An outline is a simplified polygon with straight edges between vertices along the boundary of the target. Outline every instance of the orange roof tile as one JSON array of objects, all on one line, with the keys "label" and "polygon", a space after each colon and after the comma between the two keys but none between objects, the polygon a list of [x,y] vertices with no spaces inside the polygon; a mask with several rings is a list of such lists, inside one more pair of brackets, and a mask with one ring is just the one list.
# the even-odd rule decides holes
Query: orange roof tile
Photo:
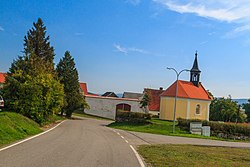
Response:
[{"label": "orange roof tile", "polygon": [[145,87],[144,92],[148,94],[150,100],[148,105],[148,109],[151,111],[159,111],[160,109],[160,96],[164,91],[165,90],[150,89],[146,88]]},{"label": "orange roof tile", "polygon": [[[203,84],[199,83],[199,87],[197,87],[191,82],[179,80],[178,83],[178,93],[177,97],[183,98],[187,98],[203,100],[212,100],[208,93],[202,85]],[[165,91],[160,95],[162,96],[175,97],[176,87],[176,82],[175,82]]]},{"label": "orange roof tile", "polygon": [[80,84],[80,88],[81,90],[84,94],[85,95],[95,96],[99,96],[99,95],[94,93],[88,92],[87,85],[86,83],[78,83]]},{"label": "orange roof tile", "polygon": [[5,81],[5,79],[6,73],[4,73],[0,72],[0,83],[4,83]]},{"label": "orange roof tile", "polygon": [[88,93],[87,88],[87,84],[85,83],[79,83],[80,85],[80,87],[82,91],[84,94],[85,95],[89,94]]}]

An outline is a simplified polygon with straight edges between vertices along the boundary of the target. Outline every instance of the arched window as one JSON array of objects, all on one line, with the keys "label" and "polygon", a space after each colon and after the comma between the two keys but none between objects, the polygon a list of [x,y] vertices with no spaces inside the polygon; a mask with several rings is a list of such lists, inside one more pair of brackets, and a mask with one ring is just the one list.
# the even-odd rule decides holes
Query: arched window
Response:
[{"label": "arched window", "polygon": [[201,108],[199,104],[196,106],[196,113],[198,116],[201,112],[200,113],[200,108]]}]

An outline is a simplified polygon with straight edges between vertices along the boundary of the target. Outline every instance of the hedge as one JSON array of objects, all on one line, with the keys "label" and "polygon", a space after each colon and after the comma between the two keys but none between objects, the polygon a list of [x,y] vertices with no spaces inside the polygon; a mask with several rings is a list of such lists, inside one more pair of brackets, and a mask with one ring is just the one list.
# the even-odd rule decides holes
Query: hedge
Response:
[{"label": "hedge", "polygon": [[210,126],[211,131],[211,135],[214,136],[231,139],[250,139],[250,126],[243,125],[237,124],[222,123],[220,122],[208,121],[196,120],[198,119],[189,120],[178,118],[178,125],[181,129],[189,131],[190,122],[202,122],[202,125],[205,126]]},{"label": "hedge", "polygon": [[146,121],[151,119],[151,115],[149,114],[138,112],[131,112],[119,110],[116,113],[116,122],[124,122],[139,123],[146,123],[148,122]]}]

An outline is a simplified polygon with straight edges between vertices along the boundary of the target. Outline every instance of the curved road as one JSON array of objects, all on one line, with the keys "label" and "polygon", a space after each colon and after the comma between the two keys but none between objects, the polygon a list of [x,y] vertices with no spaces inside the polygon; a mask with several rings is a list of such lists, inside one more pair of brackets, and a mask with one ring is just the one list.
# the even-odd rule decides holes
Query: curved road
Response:
[{"label": "curved road", "polygon": [[81,120],[67,120],[55,129],[43,135],[8,149],[0,152],[0,166],[3,167],[99,167],[140,167],[139,161],[137,159],[135,154],[131,148],[128,142],[111,129],[104,126],[109,123],[109,121],[105,121],[90,119],[83,119]]},{"label": "curved road", "polygon": [[98,120],[86,118],[82,118],[82,120],[68,120],[53,130],[45,134],[23,143],[2,151],[0,150],[0,167],[137,167],[144,166],[143,161],[139,162],[140,158],[137,159],[138,155],[133,150],[133,148],[142,144],[183,144],[200,145],[213,146],[236,147],[250,148],[250,143],[238,142],[230,142],[193,138],[179,137],[133,132],[112,129],[104,126],[112,122],[105,120]]}]

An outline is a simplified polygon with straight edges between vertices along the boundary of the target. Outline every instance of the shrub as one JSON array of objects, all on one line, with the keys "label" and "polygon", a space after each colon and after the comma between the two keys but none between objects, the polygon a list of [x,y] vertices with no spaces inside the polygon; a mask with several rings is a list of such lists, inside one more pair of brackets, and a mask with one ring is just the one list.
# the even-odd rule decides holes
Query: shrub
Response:
[{"label": "shrub", "polygon": [[219,122],[210,121],[194,120],[196,119],[190,120],[178,118],[178,125],[181,129],[189,131],[190,122],[202,122],[202,125],[205,126],[210,126],[211,131],[211,135],[214,136],[225,138],[236,139],[245,139],[250,138],[250,126],[237,124],[231,124]]},{"label": "shrub", "polygon": [[178,126],[182,129],[188,131],[189,131],[190,127],[190,123],[193,122],[202,122],[202,120],[196,119],[185,119],[179,118],[177,119],[178,121]]},{"label": "shrub", "polygon": [[146,121],[151,119],[151,115],[149,114],[138,112],[131,112],[119,110],[116,113],[116,122],[124,122],[139,123],[146,123],[148,122]]},{"label": "shrub", "polygon": [[151,118],[159,118],[159,115],[152,115]]},{"label": "shrub", "polygon": [[[60,84],[59,81],[55,80],[52,74],[41,73],[34,77],[17,72],[6,78],[6,83],[4,89],[6,106],[8,110],[14,111],[23,115],[30,118],[40,124],[44,122],[51,116],[59,112],[63,104],[64,93],[63,90],[63,85]],[[25,80],[25,82],[21,81]]]}]

